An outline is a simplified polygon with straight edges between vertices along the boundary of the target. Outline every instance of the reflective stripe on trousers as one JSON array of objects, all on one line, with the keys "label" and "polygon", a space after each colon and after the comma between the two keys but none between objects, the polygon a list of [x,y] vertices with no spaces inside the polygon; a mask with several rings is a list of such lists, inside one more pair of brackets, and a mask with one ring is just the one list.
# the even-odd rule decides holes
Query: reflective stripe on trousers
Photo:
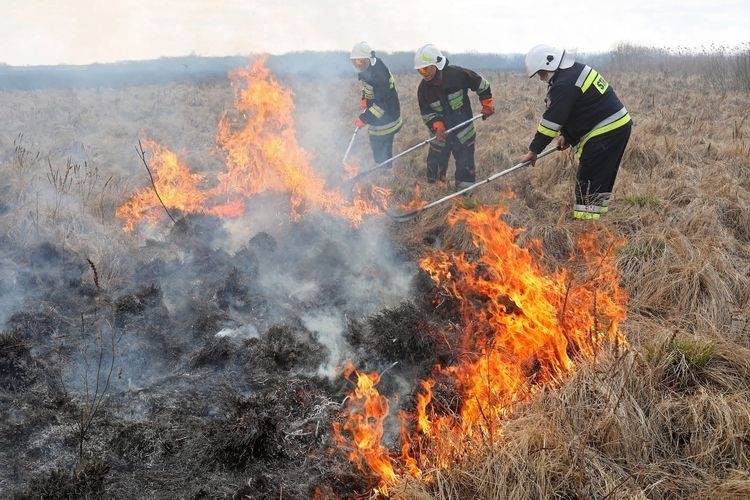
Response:
[{"label": "reflective stripe on trousers", "polygon": [[573,217],[577,219],[599,219],[600,215],[605,215],[608,211],[612,193],[599,193],[592,196],[591,203],[587,204],[574,204]]},{"label": "reflective stripe on trousers", "polygon": [[573,213],[573,218],[581,220],[599,220],[602,213],[596,213],[584,211],[580,211],[574,210]]}]

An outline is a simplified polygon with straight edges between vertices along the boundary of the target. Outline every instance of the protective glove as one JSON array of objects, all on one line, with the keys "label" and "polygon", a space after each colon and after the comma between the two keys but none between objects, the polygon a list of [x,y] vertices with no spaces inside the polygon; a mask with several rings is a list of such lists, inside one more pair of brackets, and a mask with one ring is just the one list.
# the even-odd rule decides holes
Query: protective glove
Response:
[{"label": "protective glove", "polygon": [[482,119],[485,120],[495,112],[494,107],[494,103],[492,98],[488,98],[480,101],[482,106],[481,111]]},{"label": "protective glove", "polygon": [[367,109],[368,105],[367,103],[367,99],[363,98],[362,97],[360,104],[361,109],[363,110]]},{"label": "protective glove", "polygon": [[440,121],[433,122],[433,131],[434,129],[436,139],[441,142],[445,140],[447,136],[444,123]]},{"label": "protective glove", "polygon": [[365,122],[360,119],[362,118],[357,117],[357,118],[355,121],[355,127],[358,129],[365,127]]}]

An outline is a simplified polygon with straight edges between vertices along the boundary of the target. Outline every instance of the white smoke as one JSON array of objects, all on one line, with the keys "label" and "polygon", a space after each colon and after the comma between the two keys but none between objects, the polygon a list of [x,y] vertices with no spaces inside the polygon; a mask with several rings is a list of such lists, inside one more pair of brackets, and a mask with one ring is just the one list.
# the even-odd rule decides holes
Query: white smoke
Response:
[{"label": "white smoke", "polygon": [[326,377],[332,379],[337,376],[336,369],[345,359],[349,346],[343,339],[343,335],[346,327],[346,323],[341,311],[332,310],[321,310],[308,314],[302,314],[301,319],[305,327],[314,334],[319,342],[327,348],[330,354],[327,362],[321,365],[318,369],[317,375]]}]

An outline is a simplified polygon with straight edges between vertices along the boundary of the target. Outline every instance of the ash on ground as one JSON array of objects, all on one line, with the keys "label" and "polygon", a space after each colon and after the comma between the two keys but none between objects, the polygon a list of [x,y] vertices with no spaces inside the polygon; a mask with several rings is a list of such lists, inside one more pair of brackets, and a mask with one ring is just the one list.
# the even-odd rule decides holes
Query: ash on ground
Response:
[{"label": "ash on ground", "polygon": [[374,486],[373,479],[355,468],[333,442],[332,428],[353,385],[338,372],[342,363],[350,359],[359,370],[382,372],[381,394],[397,397],[402,408],[413,409],[414,392],[436,363],[447,363],[446,324],[456,320],[447,309],[435,310],[436,289],[400,249],[373,243],[382,236],[378,228],[347,229],[327,220],[309,218],[275,231],[259,231],[234,253],[215,245],[226,237],[224,224],[212,217],[196,216],[179,220],[163,242],[149,241],[131,265],[118,291],[99,288],[95,261],[45,242],[28,252],[1,241],[3,258],[16,264],[15,283],[26,291],[22,307],[8,315],[0,336],[0,491],[9,498],[310,498],[317,491],[343,498],[362,497]]}]

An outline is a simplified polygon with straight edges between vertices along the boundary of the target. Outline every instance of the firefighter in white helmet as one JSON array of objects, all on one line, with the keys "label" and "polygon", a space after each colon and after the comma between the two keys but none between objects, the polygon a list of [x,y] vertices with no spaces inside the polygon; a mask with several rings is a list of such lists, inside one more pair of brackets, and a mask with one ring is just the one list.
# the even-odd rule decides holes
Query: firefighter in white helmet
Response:
[{"label": "firefighter in white helmet", "polygon": [[418,87],[418,102],[422,119],[430,131],[435,133],[435,140],[431,141],[427,157],[427,179],[428,183],[445,182],[449,159],[452,154],[455,161],[455,175],[456,189],[462,189],[476,182],[476,170],[474,158],[476,134],[473,122],[449,134],[444,131],[472,118],[473,114],[469,96],[469,90],[476,92],[481,104],[481,113],[484,120],[495,112],[490,84],[483,76],[472,70],[450,64],[448,60],[436,46],[428,44],[418,49],[414,56],[414,67],[422,77]]},{"label": "firefighter in white helmet", "polygon": [[[355,68],[358,72],[358,80],[362,82],[360,105],[361,111],[355,121],[355,127],[360,128],[368,126],[369,138],[374,160],[379,165],[393,157],[393,148],[394,136],[402,127],[402,121],[399,98],[394,78],[385,64],[375,53],[367,42],[362,41],[354,45],[351,52],[350,58]],[[391,167],[390,163],[385,167]]]},{"label": "firefighter in white helmet", "polygon": [[573,217],[577,219],[599,219],[608,209],[616,176],[631,133],[632,125],[631,117],[608,82],[594,69],[576,60],[576,51],[559,49],[544,45],[537,45],[529,51],[525,58],[526,71],[530,79],[535,75],[548,84],[546,108],[522,162],[530,161],[533,166],[539,153],[556,137],[558,149],[565,149],[572,145],[580,161],[577,173]]}]

